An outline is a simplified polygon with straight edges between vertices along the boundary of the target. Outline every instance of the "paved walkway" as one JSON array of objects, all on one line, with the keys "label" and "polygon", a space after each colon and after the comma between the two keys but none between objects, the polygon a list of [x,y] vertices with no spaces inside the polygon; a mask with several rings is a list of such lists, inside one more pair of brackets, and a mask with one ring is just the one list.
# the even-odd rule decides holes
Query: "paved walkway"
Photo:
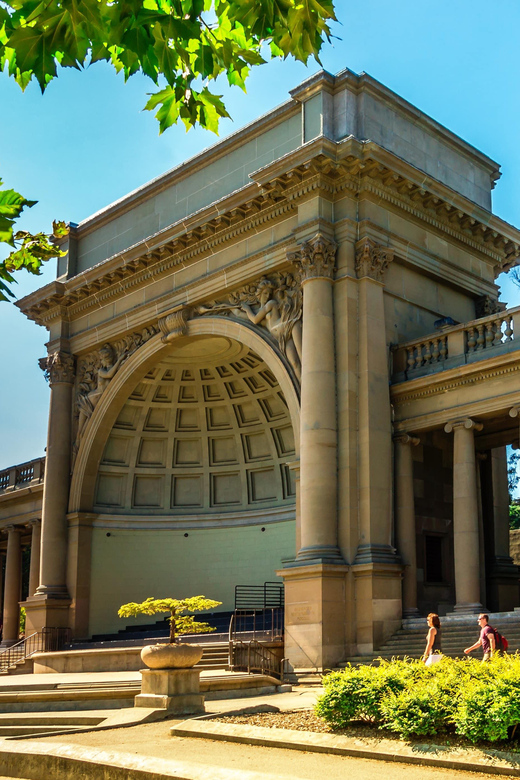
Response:
[{"label": "paved walkway", "polygon": [[178,737],[171,737],[168,730],[175,721],[170,720],[124,729],[42,738],[37,741],[48,746],[66,743],[83,748],[90,748],[97,756],[102,749],[115,754],[124,753],[140,759],[140,767],[144,756],[151,760],[150,769],[154,766],[154,759],[167,761],[172,773],[178,771],[184,777],[211,780],[215,777],[242,777],[246,780],[250,780],[248,773],[259,773],[266,780],[315,780],[325,777],[329,780],[370,780],[375,777],[390,780],[445,780],[455,777],[459,780],[475,780],[480,776],[472,772],[413,766],[391,762],[385,762],[280,749]]},{"label": "paved walkway", "polygon": [[[2,769],[2,752],[6,750],[51,752],[80,757],[87,761],[101,761],[128,767],[128,777],[132,777],[132,769],[145,769],[160,776],[193,780],[314,780],[325,777],[329,780],[370,780],[375,777],[385,780],[441,780],[455,777],[459,780],[473,780],[490,776],[478,773],[428,766],[424,767],[401,763],[397,757],[389,761],[299,751],[280,748],[171,736],[170,730],[180,719],[168,719],[118,728],[111,728],[16,741],[0,739],[0,773]],[[244,710],[265,704],[285,711],[311,708],[322,689],[318,687],[296,687],[292,692],[206,702],[206,711],[210,714]],[[28,675],[0,679],[0,692],[42,685],[128,682],[141,679],[138,672],[105,672],[61,675]],[[131,709],[125,712],[116,710],[111,712],[127,716],[132,713]],[[218,676],[222,672],[204,672],[203,676]]]}]

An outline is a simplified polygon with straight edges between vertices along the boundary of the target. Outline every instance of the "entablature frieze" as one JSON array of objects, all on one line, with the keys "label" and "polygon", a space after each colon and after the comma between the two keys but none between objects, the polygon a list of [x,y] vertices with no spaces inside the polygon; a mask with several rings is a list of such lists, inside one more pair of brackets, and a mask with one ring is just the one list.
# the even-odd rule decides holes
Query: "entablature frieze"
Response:
[{"label": "entablature frieze", "polygon": [[[394,414],[394,433],[398,435],[408,433],[413,434],[442,428],[451,421],[468,419],[482,421],[499,417],[503,419],[509,418],[512,409],[520,405],[520,391],[518,384],[520,368],[520,351],[488,359],[479,363],[475,363],[395,384],[390,386],[390,396]],[[501,395],[496,394],[497,379],[501,380]]]},{"label": "entablature frieze", "polygon": [[[165,293],[149,302],[133,309],[130,313],[123,311],[115,316],[108,312],[106,321],[101,322],[94,328],[90,327],[71,334],[70,340],[71,350],[75,355],[83,355],[87,352],[97,348],[105,342],[111,342],[153,325],[159,327],[158,321],[183,306],[194,307],[227,295],[243,286],[245,282],[252,284],[266,274],[265,250],[261,250],[233,262],[231,266],[224,266],[207,273],[202,282],[199,276],[175,290]],[[287,249],[295,244],[291,235],[271,245],[269,268],[269,273],[290,271],[291,267],[287,259]]]},{"label": "entablature frieze", "polygon": [[194,216],[169,228],[160,235],[146,241],[65,282],[53,283],[18,303],[28,317],[43,325],[59,317],[73,318],[108,301],[119,297],[180,265],[188,264],[228,242],[246,235],[271,221],[281,219],[296,211],[299,202],[314,193],[334,199],[348,188],[355,197],[374,195],[455,239],[494,266],[496,273],[506,270],[520,257],[520,233],[504,222],[433,179],[419,172],[411,166],[372,142],[361,142],[351,137],[339,143],[320,138],[251,175],[255,184]]}]

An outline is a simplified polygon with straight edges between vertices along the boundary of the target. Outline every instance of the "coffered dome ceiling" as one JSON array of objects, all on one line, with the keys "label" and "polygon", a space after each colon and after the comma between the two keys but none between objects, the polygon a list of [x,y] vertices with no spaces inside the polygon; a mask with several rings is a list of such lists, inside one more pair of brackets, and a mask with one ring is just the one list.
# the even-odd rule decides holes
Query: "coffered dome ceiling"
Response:
[{"label": "coffered dome ceiling", "polygon": [[98,473],[94,509],[103,514],[164,515],[205,515],[292,505],[296,499],[292,473],[286,464],[295,458],[293,430],[286,403],[276,379],[265,363],[247,347],[224,337],[185,339],[139,382],[125,404],[108,438]]}]

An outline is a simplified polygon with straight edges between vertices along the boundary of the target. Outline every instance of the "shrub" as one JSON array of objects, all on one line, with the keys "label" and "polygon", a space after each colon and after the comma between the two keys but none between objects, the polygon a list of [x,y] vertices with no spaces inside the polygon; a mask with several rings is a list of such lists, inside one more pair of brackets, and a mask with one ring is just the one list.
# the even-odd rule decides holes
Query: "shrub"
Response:
[{"label": "shrub", "polygon": [[382,661],[380,666],[347,667],[324,678],[324,693],[317,702],[315,712],[334,729],[346,728],[351,720],[363,720],[391,730],[403,737],[432,735],[449,729],[473,742],[481,740],[494,741],[507,738],[510,729],[520,723],[520,654],[496,657],[484,665],[475,659],[443,659],[441,663],[427,668],[420,661],[404,660]]},{"label": "shrub", "polygon": [[325,691],[316,704],[316,713],[321,717],[334,729],[345,728],[352,719],[379,723],[382,719],[380,708],[382,698],[389,692],[400,693],[405,687],[407,678],[413,671],[411,665],[401,663],[382,661],[379,667],[369,666],[354,667],[350,665],[340,672],[334,672],[324,678]]},{"label": "shrub", "polygon": [[389,692],[382,700],[380,708],[384,721],[384,726],[406,738],[412,735],[426,735],[435,734],[446,729],[447,721],[449,717],[449,710],[445,696],[440,695],[440,691],[436,690],[436,686],[430,686],[423,683],[396,693]]}]

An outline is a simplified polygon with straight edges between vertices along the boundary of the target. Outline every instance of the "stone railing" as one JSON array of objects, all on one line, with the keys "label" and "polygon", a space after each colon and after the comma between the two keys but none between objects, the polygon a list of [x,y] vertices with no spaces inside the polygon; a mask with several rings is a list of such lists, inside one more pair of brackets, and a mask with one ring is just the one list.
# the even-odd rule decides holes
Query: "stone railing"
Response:
[{"label": "stone railing", "polygon": [[392,377],[394,382],[402,381],[440,370],[450,368],[514,350],[520,349],[520,307],[511,309],[455,326],[441,328],[438,332],[404,344],[395,345],[392,349],[393,362]]},{"label": "stone railing", "polygon": [[30,484],[35,484],[42,483],[44,478],[45,458],[39,458],[28,462],[10,467],[0,471],[0,493],[8,489],[12,490],[26,487]]}]

